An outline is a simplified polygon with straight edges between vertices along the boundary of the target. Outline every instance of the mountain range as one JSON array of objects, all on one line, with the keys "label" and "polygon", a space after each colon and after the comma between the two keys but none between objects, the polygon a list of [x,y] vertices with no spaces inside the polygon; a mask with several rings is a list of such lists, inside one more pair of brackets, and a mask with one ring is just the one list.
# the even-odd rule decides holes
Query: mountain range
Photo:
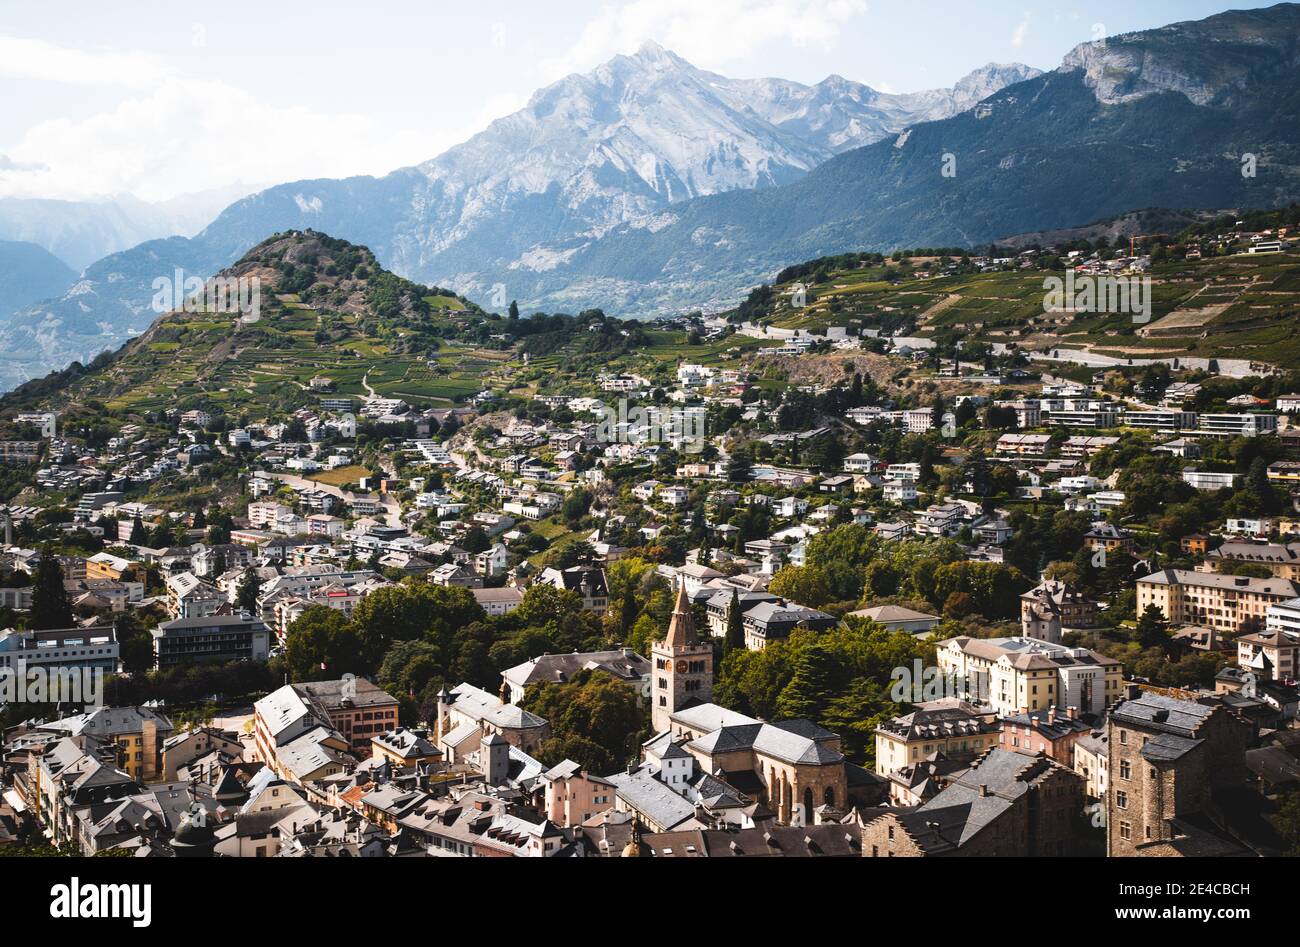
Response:
[{"label": "mountain range", "polygon": [[182,267],[191,275],[211,275],[275,232],[312,229],[367,245],[385,266],[407,278],[445,285],[498,309],[514,298],[526,309],[576,310],[597,305],[614,314],[639,315],[724,306],[789,263],[837,252],[916,246],[975,246],[1012,234],[1074,226],[1143,208],[1266,207],[1293,201],[1299,191],[1300,5],[1284,4],[1264,10],[1238,11],[1080,46],[1049,74],[1019,66],[989,66],[945,91],[893,97],[835,76],[813,87],[777,80],[732,80],[700,70],[654,44],[537,92],[527,107],[432,161],[379,178],[293,182],[236,201],[196,237],[153,241],[95,262],[63,297],[0,320],[0,387],[110,347],[149,326],[152,280]]},{"label": "mountain range", "polygon": [[385,176],[294,182],[265,190],[234,203],[194,239],[152,240],[94,262],[62,296],[7,318],[0,298],[0,389],[115,346],[150,325],[152,281],[182,268],[188,275],[209,276],[273,233],[304,228],[339,234],[372,248],[387,267],[437,282],[492,297],[494,286],[513,283],[512,271],[544,272],[564,262],[566,241],[592,238],[628,222],[649,219],[682,202],[739,189],[768,189],[790,184],[839,153],[896,133],[911,124],[957,114],[996,89],[1038,73],[1024,65],[989,65],[966,77],[953,88],[894,96],[834,75],[813,87],[779,79],[733,80],[698,68],[652,42],[631,56],[619,56],[586,75],[572,75],[536,93],[527,106],[430,162]]}]

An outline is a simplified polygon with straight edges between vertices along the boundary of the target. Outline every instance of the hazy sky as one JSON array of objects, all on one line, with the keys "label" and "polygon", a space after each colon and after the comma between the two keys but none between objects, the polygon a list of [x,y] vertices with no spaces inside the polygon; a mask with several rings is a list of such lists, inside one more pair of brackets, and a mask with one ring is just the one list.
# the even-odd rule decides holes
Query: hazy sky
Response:
[{"label": "hazy sky", "polygon": [[1208,0],[1015,0],[997,3],[942,0],[899,4],[860,0],[492,0],[478,3],[402,0],[256,0],[77,2],[0,1],[0,195],[81,198],[127,192],[151,201],[240,182],[263,185],[301,178],[380,174],[428,159],[524,104],[534,90],[571,72],[585,71],[652,38],[701,67],[737,77],[778,76],[814,84],[834,72],[890,92],[945,86],[991,60],[1054,68],[1072,47],[1095,38],[1267,3]]}]

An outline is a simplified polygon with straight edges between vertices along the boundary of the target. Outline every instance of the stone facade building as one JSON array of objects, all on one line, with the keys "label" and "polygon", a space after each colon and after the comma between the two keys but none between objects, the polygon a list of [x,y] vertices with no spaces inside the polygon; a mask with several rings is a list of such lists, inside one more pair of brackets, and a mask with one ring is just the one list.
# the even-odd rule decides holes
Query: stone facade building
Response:
[{"label": "stone facade building", "polygon": [[1065,767],[1041,755],[1028,755],[994,748],[927,803],[913,809],[885,810],[862,827],[862,854],[867,857],[1025,857],[1066,856],[1074,853],[1077,824],[1084,807],[1083,780]]},{"label": "stone facade building", "polygon": [[1085,630],[1095,627],[1098,611],[1098,605],[1086,596],[1076,591],[1065,583],[1053,580],[1044,583],[1021,596],[1022,631],[1025,637],[1056,644],[1061,643],[1064,633],[1073,630]]},{"label": "stone facade building", "polygon": [[1199,703],[1148,693],[1113,707],[1108,723],[1107,855],[1112,857],[1241,854],[1240,846],[1226,840],[1214,825],[1221,796],[1246,785],[1245,753],[1253,737],[1253,727],[1217,702]]}]

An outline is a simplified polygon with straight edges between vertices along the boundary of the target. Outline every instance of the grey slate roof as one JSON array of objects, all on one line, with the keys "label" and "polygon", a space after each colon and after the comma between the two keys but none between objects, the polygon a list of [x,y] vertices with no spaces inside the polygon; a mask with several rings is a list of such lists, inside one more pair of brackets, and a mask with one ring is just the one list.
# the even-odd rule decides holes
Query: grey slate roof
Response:
[{"label": "grey slate roof", "polygon": [[696,810],[691,803],[652,775],[648,770],[641,768],[632,773],[621,773],[606,777],[607,781],[615,787],[616,794],[632,807],[657,825],[669,830],[693,818]]},{"label": "grey slate roof", "polygon": [[1142,727],[1186,737],[1195,737],[1197,730],[1215,711],[1216,707],[1177,699],[1151,693],[1144,693],[1140,697],[1120,703],[1112,712],[1112,719],[1117,723],[1127,722]]},{"label": "grey slate roof", "polygon": [[1144,759],[1155,762],[1174,761],[1181,758],[1204,742],[1203,740],[1190,739],[1172,734],[1162,734],[1147,741],[1140,751]]}]

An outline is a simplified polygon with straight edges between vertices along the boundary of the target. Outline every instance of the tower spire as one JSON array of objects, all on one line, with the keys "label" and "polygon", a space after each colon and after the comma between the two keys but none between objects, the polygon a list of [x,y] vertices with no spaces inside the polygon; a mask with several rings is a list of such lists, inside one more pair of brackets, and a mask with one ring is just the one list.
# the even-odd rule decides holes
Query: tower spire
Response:
[{"label": "tower spire", "polygon": [[668,647],[673,649],[694,647],[699,643],[696,631],[694,616],[686,590],[684,581],[680,586],[674,610],[665,642]]}]

